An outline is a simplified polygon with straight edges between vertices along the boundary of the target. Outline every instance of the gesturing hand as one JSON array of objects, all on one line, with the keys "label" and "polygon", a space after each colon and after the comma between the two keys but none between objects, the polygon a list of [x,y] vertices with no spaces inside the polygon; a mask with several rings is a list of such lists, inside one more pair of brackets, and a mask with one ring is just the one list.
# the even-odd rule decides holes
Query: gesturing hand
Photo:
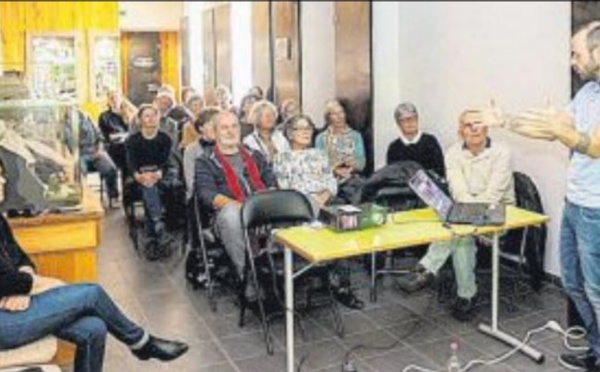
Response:
[{"label": "gesturing hand", "polygon": [[30,305],[30,300],[31,300],[30,296],[26,295],[17,295],[4,297],[0,300],[0,309],[5,310],[11,312],[15,312],[24,311],[28,309]]}]

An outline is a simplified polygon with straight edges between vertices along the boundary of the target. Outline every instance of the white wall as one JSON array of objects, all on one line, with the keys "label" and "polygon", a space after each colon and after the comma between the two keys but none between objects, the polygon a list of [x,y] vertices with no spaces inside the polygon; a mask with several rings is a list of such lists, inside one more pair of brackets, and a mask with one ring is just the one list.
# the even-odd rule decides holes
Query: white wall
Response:
[{"label": "white wall", "polygon": [[233,102],[239,103],[252,86],[252,25],[252,5],[250,1],[237,1],[231,3],[230,19],[231,41],[231,66],[236,67],[232,69],[232,86]]},{"label": "white wall", "polygon": [[183,2],[179,1],[144,1],[140,2],[134,1],[119,1],[119,7],[120,15],[119,20],[121,30],[128,31],[178,31],[180,27],[180,19],[183,14]]},{"label": "white wall", "polygon": [[[570,2],[458,3],[404,3],[390,5],[374,2],[374,15],[375,121],[376,165],[383,164],[387,145],[397,133],[392,120],[393,101],[411,100],[419,107],[422,128],[437,135],[444,149],[456,140],[457,116],[466,107],[486,104],[492,97],[510,112],[533,106],[545,105],[548,99],[555,105],[561,106],[568,101],[570,88],[569,46],[570,34]],[[567,163],[567,151],[558,144],[528,140],[507,132],[493,131],[490,136],[508,144],[513,149],[515,169],[531,176],[540,190],[546,211],[550,218],[545,270],[559,276],[558,232],[565,189],[565,174]],[[390,82],[396,82],[400,87],[393,87]]]},{"label": "white wall", "polygon": [[332,1],[314,2],[302,1],[300,6],[301,12],[301,39],[302,49],[301,53],[302,59],[302,104],[303,112],[311,117],[319,127],[323,124],[323,115],[324,105],[327,100],[335,96],[335,30],[333,21],[334,7]]}]

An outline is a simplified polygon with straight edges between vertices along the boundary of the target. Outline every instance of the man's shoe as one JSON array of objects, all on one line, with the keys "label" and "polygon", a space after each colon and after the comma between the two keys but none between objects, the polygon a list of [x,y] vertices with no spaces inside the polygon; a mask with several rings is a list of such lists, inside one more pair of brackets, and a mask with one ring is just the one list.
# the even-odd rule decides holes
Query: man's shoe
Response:
[{"label": "man's shoe", "polygon": [[581,352],[565,354],[561,354],[558,359],[561,365],[571,370],[577,370],[581,371],[586,370],[599,370],[591,368],[596,367],[597,358],[593,354],[591,349],[589,349]]},{"label": "man's shoe", "polygon": [[458,320],[462,322],[470,321],[472,318],[474,313],[476,300],[476,296],[471,297],[473,298],[467,299],[459,297],[452,307],[452,315]]},{"label": "man's shoe", "polygon": [[132,352],[139,360],[147,360],[153,358],[163,361],[171,361],[183,355],[190,348],[187,344],[180,342],[161,339],[150,335],[148,342],[138,350],[132,350]]},{"label": "man's shoe", "polygon": [[[415,273],[412,280],[405,278],[400,278],[397,282],[397,286],[402,290],[408,293],[412,293],[420,291],[429,286],[434,282],[435,278],[434,274],[428,271],[423,267],[419,265],[415,269]],[[412,275],[407,276],[411,277]]]}]

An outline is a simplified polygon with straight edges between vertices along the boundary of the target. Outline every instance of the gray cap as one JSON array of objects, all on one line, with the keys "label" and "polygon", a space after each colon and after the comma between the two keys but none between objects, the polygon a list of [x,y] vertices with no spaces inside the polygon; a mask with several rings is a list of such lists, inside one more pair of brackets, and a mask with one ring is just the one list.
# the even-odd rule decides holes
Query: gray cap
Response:
[{"label": "gray cap", "polygon": [[419,116],[416,108],[414,104],[410,102],[404,102],[399,104],[396,108],[394,112],[394,117],[396,120],[415,116]]}]

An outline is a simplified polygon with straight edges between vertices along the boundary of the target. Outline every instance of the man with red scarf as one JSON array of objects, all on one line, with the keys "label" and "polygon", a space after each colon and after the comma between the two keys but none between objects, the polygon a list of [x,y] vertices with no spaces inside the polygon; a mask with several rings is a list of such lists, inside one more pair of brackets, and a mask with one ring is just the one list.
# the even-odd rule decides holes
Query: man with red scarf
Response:
[{"label": "man with red scarf", "polygon": [[241,145],[239,121],[233,113],[225,111],[216,115],[214,119],[215,131],[215,146],[213,151],[198,158],[195,165],[195,191],[199,197],[202,205],[211,209],[216,213],[215,227],[223,243],[241,278],[243,273],[245,262],[245,247],[241,222],[241,207],[246,197],[256,192],[269,188],[276,187],[276,179],[270,166],[259,152],[249,150]]}]

